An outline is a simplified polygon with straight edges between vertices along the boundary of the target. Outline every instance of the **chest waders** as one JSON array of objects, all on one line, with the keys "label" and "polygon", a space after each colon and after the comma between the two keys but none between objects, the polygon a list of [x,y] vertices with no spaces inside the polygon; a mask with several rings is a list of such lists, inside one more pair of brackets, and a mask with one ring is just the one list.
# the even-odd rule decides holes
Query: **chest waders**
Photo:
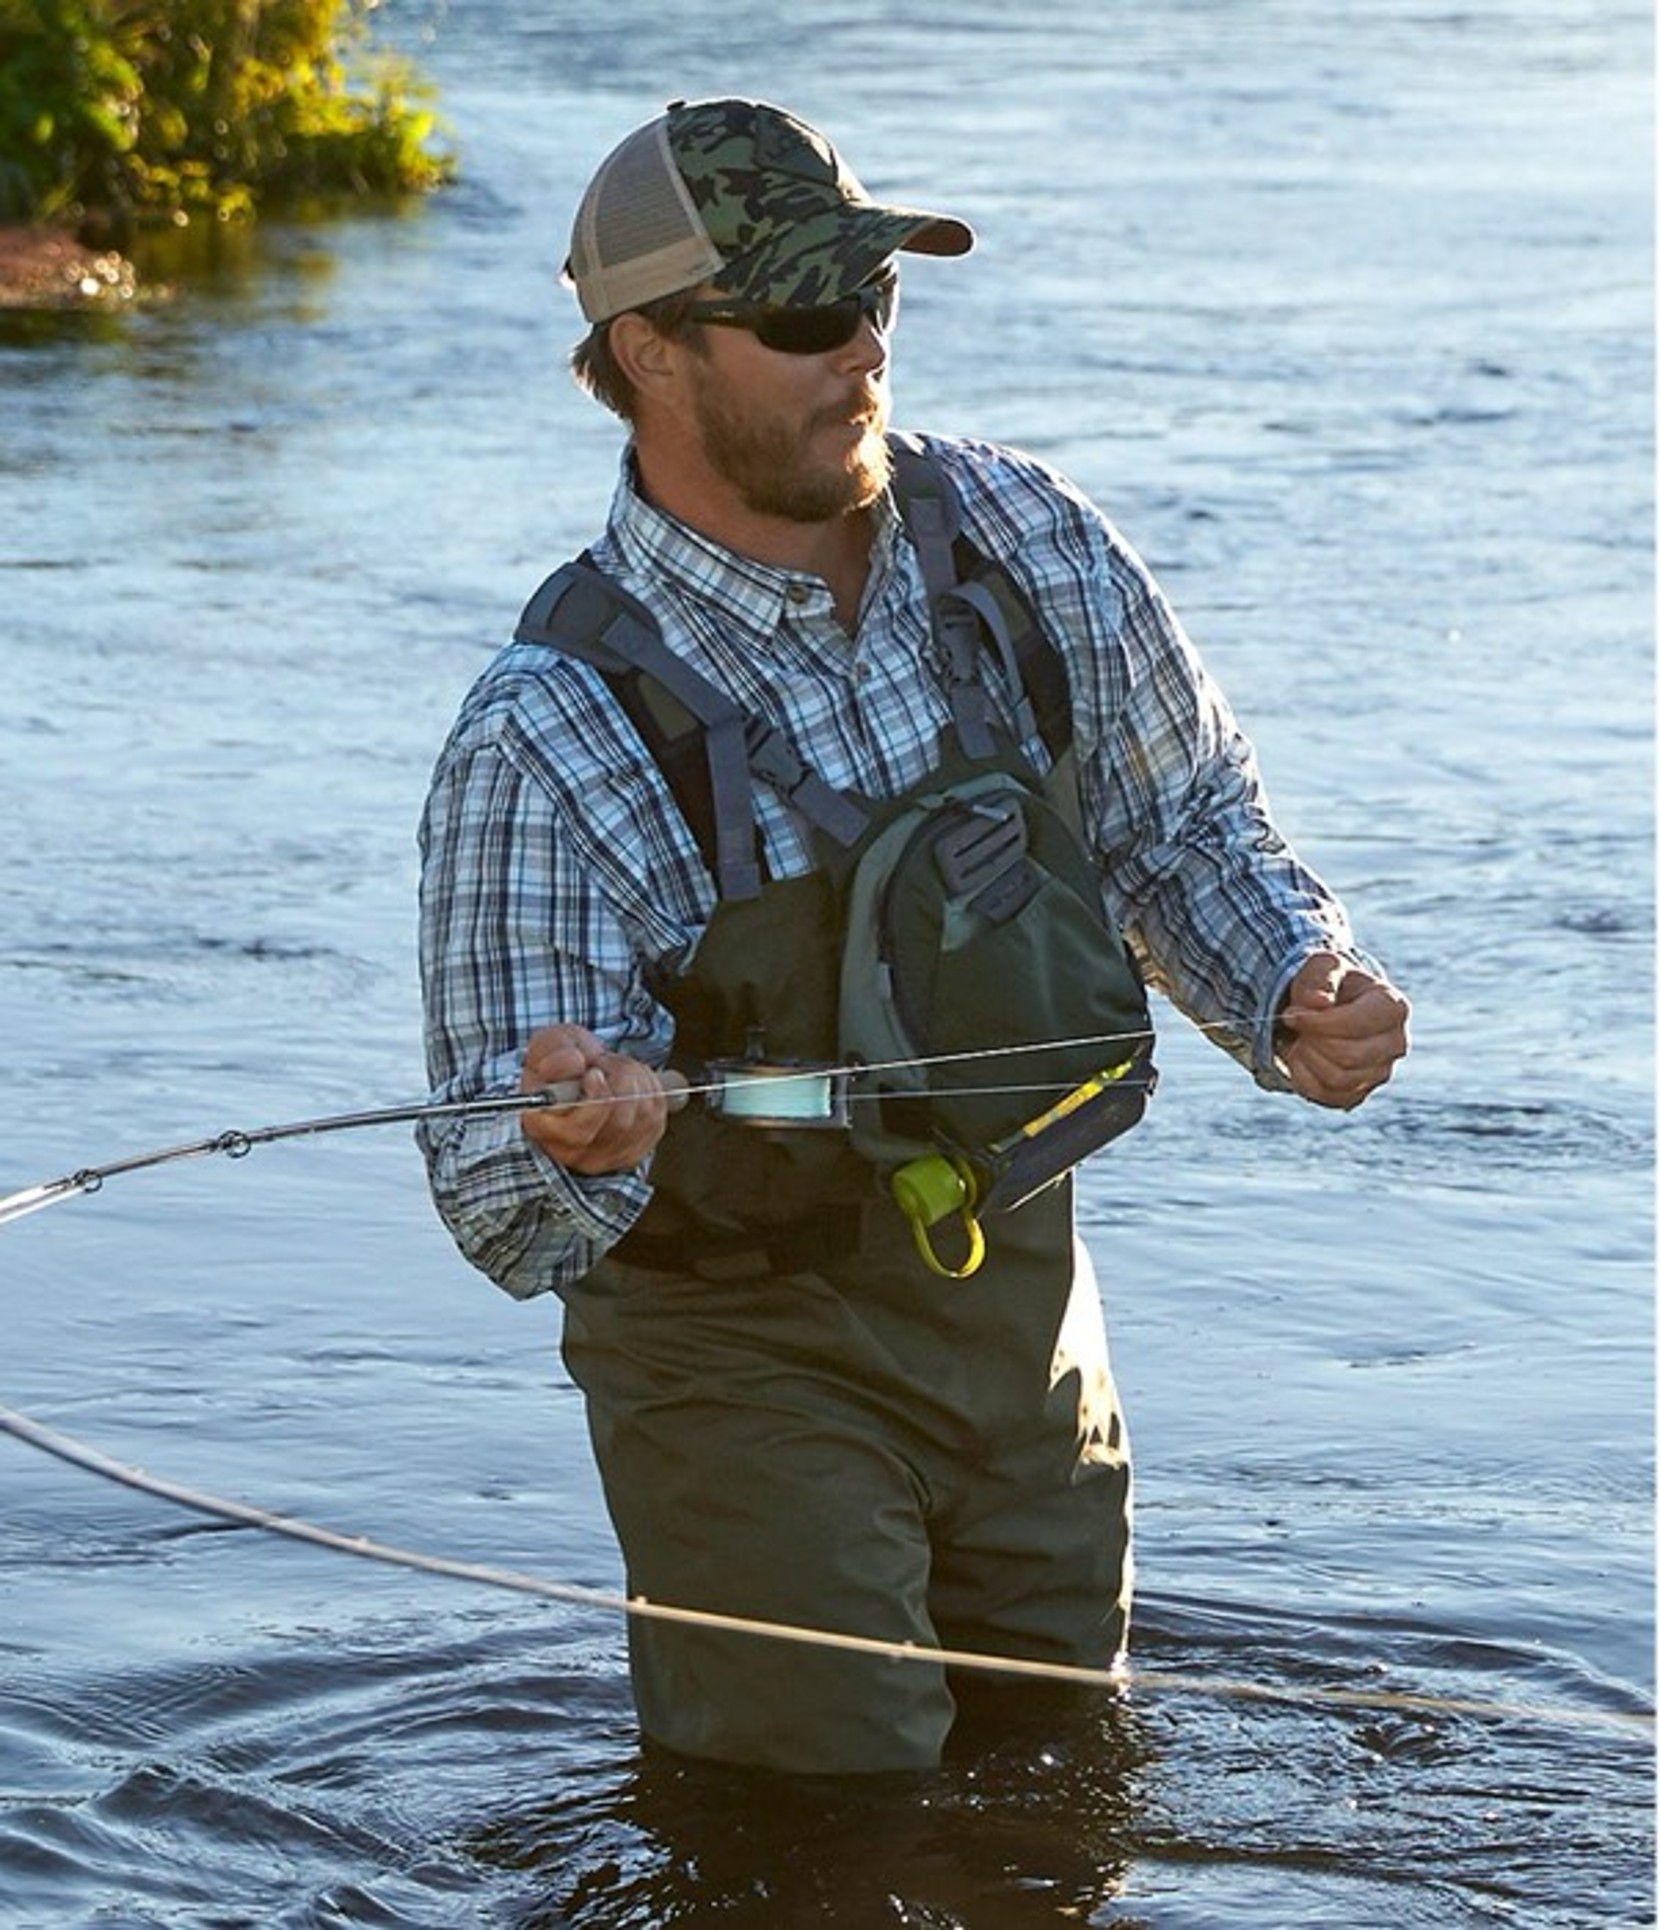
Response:
[{"label": "chest waders", "polygon": [[[695,1105],[679,1115],[652,1158],[652,1199],[637,1225],[566,1298],[565,1360],[585,1395],[592,1439],[633,1592],[651,1600],[903,1641],[1106,1667],[1122,1646],[1128,1619],[1130,1471],[1092,1272],[1073,1239],[1071,1181],[1064,1173],[983,1226],[983,1261],[957,1280],[929,1262],[876,1164],[839,1123],[766,1125]],[[833,1064],[844,1051],[844,937],[856,857],[911,807],[911,795],[876,806],[831,791],[782,743],[742,718],[709,717],[706,689],[654,672],[633,678],[628,700],[709,858],[722,895],[688,970],[653,986],[675,1019],[674,1063],[697,1082],[710,1064],[748,1058],[782,1066]],[[945,1671],[635,1619],[628,1630],[635,1699],[646,1735],[688,1754],[801,1772],[919,1768],[935,1764],[955,1710]],[[765,768],[813,825],[821,866],[786,880],[764,876],[748,810],[740,839],[719,798],[738,790],[736,759]],[[959,744],[916,793],[1012,771],[1006,750],[957,703]],[[578,576],[575,595],[602,597],[608,650],[636,663],[638,607]],[[574,623],[569,587],[543,616],[542,635],[554,642]]]}]

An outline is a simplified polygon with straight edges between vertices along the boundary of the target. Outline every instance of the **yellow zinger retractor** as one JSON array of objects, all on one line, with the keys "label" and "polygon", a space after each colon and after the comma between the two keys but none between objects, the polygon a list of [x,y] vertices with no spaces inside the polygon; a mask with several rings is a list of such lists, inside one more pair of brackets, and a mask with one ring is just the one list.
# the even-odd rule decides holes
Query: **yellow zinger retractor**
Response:
[{"label": "yellow zinger retractor", "polygon": [[[976,1272],[984,1260],[986,1249],[985,1235],[973,1211],[979,1190],[976,1177],[968,1161],[940,1153],[912,1160],[895,1171],[889,1183],[894,1199],[910,1225],[921,1258],[931,1271],[945,1278],[964,1279]],[[930,1236],[932,1227],[954,1213],[960,1218],[967,1240],[967,1252],[961,1264],[952,1267],[938,1255]]]}]

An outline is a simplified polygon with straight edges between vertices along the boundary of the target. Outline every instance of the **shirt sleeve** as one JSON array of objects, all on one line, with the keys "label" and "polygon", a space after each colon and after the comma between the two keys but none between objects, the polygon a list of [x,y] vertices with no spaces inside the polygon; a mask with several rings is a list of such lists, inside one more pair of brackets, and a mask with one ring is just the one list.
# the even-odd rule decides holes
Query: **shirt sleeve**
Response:
[{"label": "shirt sleeve", "polygon": [[1271,1089],[1290,1086],[1274,1050],[1274,1023],[1289,982],[1308,955],[1322,949],[1377,970],[1357,948],[1343,906],[1315,873],[1300,861],[1275,825],[1251,745],[1155,582],[1135,555],[1109,527],[1104,536],[1108,602],[1118,608],[1114,627],[1122,652],[1121,705],[1085,751],[1082,773],[1086,811],[1092,816],[1108,889],[1151,983]]},{"label": "shirt sleeve", "polygon": [[[533,1030],[558,1021],[585,1025],[614,1049],[654,1061],[666,1049],[661,1016],[644,992],[622,919],[603,887],[605,867],[579,856],[576,829],[538,773],[536,754],[510,730],[452,742],[435,775],[422,821],[420,946],[429,1084],[436,1101],[516,1092],[525,1044]],[[518,1299],[563,1287],[578,1278],[634,1223],[650,1194],[645,1169],[595,1178],[571,1174],[525,1136],[517,1112],[423,1121],[417,1130],[436,1207],[466,1258]]]}]

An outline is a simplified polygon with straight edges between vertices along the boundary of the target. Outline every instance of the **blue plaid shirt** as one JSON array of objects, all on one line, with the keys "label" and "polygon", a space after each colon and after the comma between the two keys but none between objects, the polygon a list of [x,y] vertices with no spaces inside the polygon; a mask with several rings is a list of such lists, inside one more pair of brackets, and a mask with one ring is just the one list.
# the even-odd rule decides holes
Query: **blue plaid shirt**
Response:
[{"label": "blue plaid shirt", "polygon": [[[923,438],[955,482],[970,540],[1009,569],[1067,659],[1084,826],[1100,862],[1103,893],[1154,984],[1269,1086],[1286,1085],[1272,1053],[1272,1016],[1299,963],[1320,948],[1359,960],[1342,907],[1290,851],[1269,818],[1249,745],[1146,568],[1103,516],[1065,480],[1024,454],[987,444]],[[583,1024],[614,1049],[660,1064],[670,1048],[671,1021],[646,988],[646,967],[688,961],[714,908],[714,885],[663,779],[595,670],[539,645],[508,645],[470,691],[437,766],[422,823],[421,952],[430,1082],[438,1100],[514,1092],[528,1035],[555,1021]],[[947,713],[916,552],[892,502],[879,504],[870,568],[854,637],[838,623],[824,582],[734,555],[643,500],[628,458],[595,561],[656,613],[667,643],[750,711],[778,725],[832,785],[890,797],[925,775]],[[466,1255],[520,1298],[578,1279],[631,1225],[649,1197],[648,1169],[595,1179],[568,1174],[531,1143],[511,1114],[425,1122],[420,1134],[437,1206]],[[778,798],[757,787],[758,820],[771,875],[788,877],[810,864],[801,827]]]}]

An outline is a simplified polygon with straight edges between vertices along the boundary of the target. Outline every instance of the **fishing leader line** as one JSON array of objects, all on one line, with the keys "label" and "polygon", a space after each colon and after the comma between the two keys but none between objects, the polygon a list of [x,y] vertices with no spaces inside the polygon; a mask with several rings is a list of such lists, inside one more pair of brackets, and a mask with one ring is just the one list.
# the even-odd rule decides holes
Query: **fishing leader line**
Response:
[{"label": "fishing leader line", "polygon": [[120,1462],[19,1412],[0,1405],[0,1430],[55,1458],[119,1485],[237,1527],[252,1528],[349,1556],[440,1577],[565,1603],[754,1637],[869,1655],[901,1664],[918,1663],[1103,1688],[1354,1710],[1376,1710],[1653,1731],[1652,1713],[1505,1702],[1400,1691],[1288,1686],[1134,1669],[1129,1664],[1103,1669],[863,1637],[819,1628],[692,1609],[400,1547],[185,1486]]}]

